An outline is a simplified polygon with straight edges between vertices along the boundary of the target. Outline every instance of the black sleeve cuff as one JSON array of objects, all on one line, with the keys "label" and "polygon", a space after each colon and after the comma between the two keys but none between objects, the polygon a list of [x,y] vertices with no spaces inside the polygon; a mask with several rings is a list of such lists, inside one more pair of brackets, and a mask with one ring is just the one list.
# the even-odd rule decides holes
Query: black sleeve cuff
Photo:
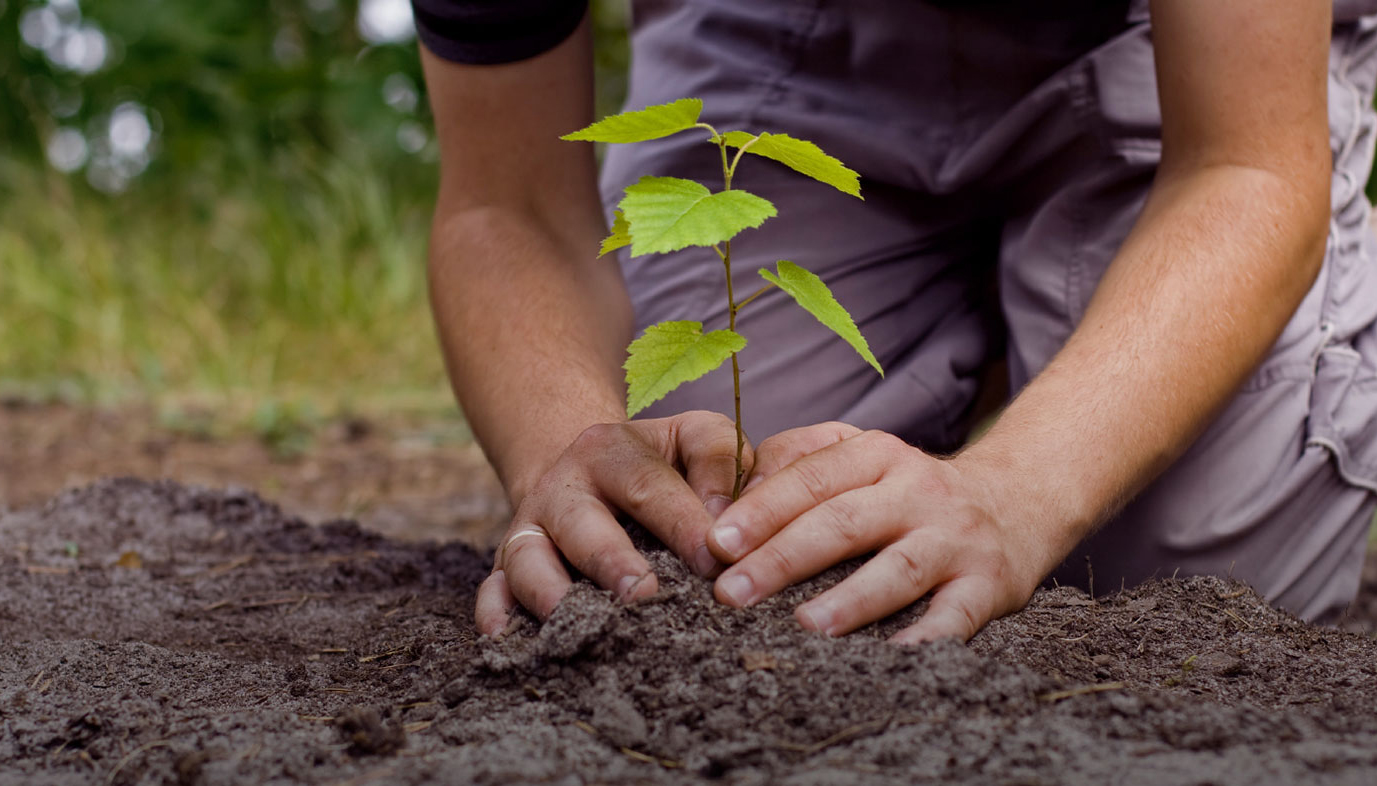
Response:
[{"label": "black sleeve cuff", "polygon": [[469,64],[496,64],[513,62],[530,58],[550,50],[568,38],[578,26],[587,11],[588,0],[411,0],[418,37],[427,48],[439,57],[454,62]]}]

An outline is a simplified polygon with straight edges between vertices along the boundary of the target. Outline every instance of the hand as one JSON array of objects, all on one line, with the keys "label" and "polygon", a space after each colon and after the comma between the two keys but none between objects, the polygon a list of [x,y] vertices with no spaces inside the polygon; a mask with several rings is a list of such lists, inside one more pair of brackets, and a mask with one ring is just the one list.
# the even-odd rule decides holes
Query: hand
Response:
[{"label": "hand", "polygon": [[782,432],[759,445],[748,491],[719,517],[707,540],[715,557],[732,565],[715,581],[717,599],[733,606],[748,606],[845,560],[876,551],[876,555],[838,585],[798,607],[796,617],[804,627],[836,637],[897,612],[935,589],[930,605],[918,622],[891,637],[900,645],[947,637],[967,640],[989,621],[1025,605],[1043,576],[1061,556],[1050,554],[1025,532],[1008,526],[997,514],[989,485],[977,469],[964,467],[959,459],[936,459],[886,433],[829,423]]},{"label": "hand", "polygon": [[[649,596],[658,590],[656,578],[615,517],[618,511],[632,516],[700,574],[708,577],[721,568],[705,545],[706,534],[716,516],[729,505],[735,477],[736,431],[731,421],[718,413],[690,412],[668,418],[592,426],[583,432],[521,501],[494,560],[494,570],[479,588],[475,610],[477,629],[487,636],[503,631],[517,602],[544,620],[572,584],[560,555],[595,583],[628,601]],[[743,466],[748,472],[753,454],[748,444],[743,455]]]}]

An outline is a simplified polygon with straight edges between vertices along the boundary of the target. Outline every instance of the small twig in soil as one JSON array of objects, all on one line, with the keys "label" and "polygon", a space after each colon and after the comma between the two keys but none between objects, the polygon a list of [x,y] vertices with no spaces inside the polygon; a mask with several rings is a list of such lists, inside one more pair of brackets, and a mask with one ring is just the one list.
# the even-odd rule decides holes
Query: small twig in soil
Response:
[{"label": "small twig in soil", "polygon": [[1088,632],[1079,636],[1071,638],[1061,638],[1060,640],[1064,642],[1071,643],[1078,642],[1088,638],[1089,634]]},{"label": "small twig in soil", "polygon": [[405,710],[423,707],[436,705],[437,702],[426,700],[401,705],[397,708],[400,710]]},{"label": "small twig in soil", "polygon": [[1231,610],[1224,608],[1205,602],[1201,602],[1201,605],[1223,613],[1232,618],[1245,628],[1251,630],[1253,626],[1237,614]]},{"label": "small twig in soil", "polygon": [[402,729],[408,734],[417,733],[430,727],[433,723],[433,721],[428,720],[426,721],[421,721],[405,724]]},{"label": "small twig in soil", "polygon": [[296,604],[300,605],[309,599],[316,598],[325,598],[329,596],[317,593],[313,594],[308,593],[298,597],[281,598],[258,601],[245,602],[240,605],[241,610],[247,610],[281,605]]},{"label": "small twig in soil", "polygon": [[1122,682],[1108,682],[1051,692],[1037,696],[1041,701],[1055,702],[1074,697],[1124,689],[1128,686]]},{"label": "small twig in soil", "polygon": [[677,769],[683,766],[681,762],[675,760],[660,758],[645,754],[624,746],[620,748],[620,752],[624,755],[635,760],[658,765],[668,769]]},{"label": "small twig in soil", "polygon": [[117,775],[130,760],[138,754],[151,749],[159,747],[167,747],[172,744],[172,740],[156,740],[139,746],[124,756],[111,771],[107,777],[106,781],[107,785],[113,783]]},{"label": "small twig in soil", "polygon": [[590,724],[581,720],[573,721],[573,725],[577,728],[587,733],[592,736],[599,736],[598,730]]},{"label": "small twig in soil", "polygon": [[1228,600],[1235,599],[1247,594],[1250,591],[1246,588],[1227,594],[1228,595],[1217,595],[1216,597],[1220,600]]},{"label": "small twig in soil", "polygon": [[253,561],[254,555],[250,555],[241,556],[224,563],[214,566],[200,573],[198,577],[211,578],[218,578],[241,567],[244,567]]},{"label": "small twig in soil", "polygon": [[384,671],[410,667],[419,665],[420,660],[408,662],[388,665],[379,667],[377,671]]},{"label": "small twig in soil", "polygon": [[214,611],[229,606],[236,606],[240,610],[250,610],[292,604],[297,604],[298,610],[308,599],[322,599],[329,596],[321,593],[309,593],[299,596],[258,600],[246,600],[237,601],[230,599],[223,599],[202,607],[203,612]]},{"label": "small twig in soil", "polygon": [[776,743],[774,747],[810,756],[835,745],[863,736],[881,731],[888,727],[893,719],[893,714],[889,717],[865,722],[842,730],[820,741],[806,745],[786,742]]},{"label": "small twig in soil", "polygon": [[26,565],[25,570],[30,574],[55,575],[67,575],[72,572],[70,568],[58,566],[34,565]]},{"label": "small twig in soil", "polygon": [[324,688],[323,687],[322,692],[333,693],[353,693],[358,691],[353,689],[334,687]]},{"label": "small twig in soil", "polygon": [[312,722],[332,722],[336,720],[336,718],[332,716],[299,715],[297,717],[301,720]]},{"label": "small twig in soil", "polygon": [[384,652],[363,656],[358,659],[358,663],[363,664],[390,657],[396,655],[410,652],[410,645],[396,648]]}]

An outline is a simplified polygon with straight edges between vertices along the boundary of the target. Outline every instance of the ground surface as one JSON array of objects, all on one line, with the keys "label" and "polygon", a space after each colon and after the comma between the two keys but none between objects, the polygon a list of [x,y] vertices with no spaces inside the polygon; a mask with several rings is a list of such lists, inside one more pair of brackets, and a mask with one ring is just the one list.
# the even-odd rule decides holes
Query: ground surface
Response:
[{"label": "ground surface", "polygon": [[373,531],[408,540],[458,538],[489,547],[504,525],[508,511],[493,473],[459,421],[389,421],[354,419],[302,424],[284,417],[257,430],[226,430],[211,412],[183,412],[159,416],[148,408],[96,409],[51,404],[37,405],[15,400],[0,404],[0,510],[38,505],[65,489],[106,477],[175,478],[183,483],[250,488],[311,521],[345,514]]},{"label": "ground surface", "polygon": [[469,606],[487,559],[464,544],[409,543],[368,533],[346,521],[310,526],[246,492],[213,492],[139,481],[105,481],[0,520],[0,781],[11,783],[594,783],[598,782],[857,783],[1372,783],[1377,763],[1377,642],[1366,636],[1304,626],[1268,608],[1243,586],[1216,580],[1168,581],[1098,602],[1070,589],[1041,593],[1026,612],[994,624],[968,648],[946,643],[903,652],[875,640],[884,630],[835,641],[803,633],[787,614],[793,602],[837,578],[835,574],[747,612],[726,609],[664,553],[651,554],[664,588],[657,598],[628,609],[588,586],[577,589],[544,627],[521,620],[500,644],[475,638]]}]

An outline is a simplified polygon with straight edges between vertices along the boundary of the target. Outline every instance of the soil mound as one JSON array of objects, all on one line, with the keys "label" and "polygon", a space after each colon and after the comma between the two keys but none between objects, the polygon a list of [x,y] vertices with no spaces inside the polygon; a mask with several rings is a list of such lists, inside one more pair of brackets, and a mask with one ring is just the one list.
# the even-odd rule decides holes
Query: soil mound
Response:
[{"label": "soil mound", "polygon": [[1214,579],[1167,580],[1098,600],[1069,589],[1040,592],[1029,609],[993,624],[968,647],[946,642],[905,651],[880,640],[917,611],[839,641],[804,633],[790,615],[794,604],[845,576],[844,567],[748,611],[727,609],[669,555],[646,546],[663,591],[631,607],[588,585],[578,585],[545,626],[520,618],[501,642],[475,637],[471,598],[489,558],[461,544],[399,543],[341,521],[312,526],[243,491],[216,492],[120,479],[65,493],[42,508],[0,518],[0,781],[19,783],[217,784],[228,783],[893,783],[1373,783],[1377,761],[1377,641],[1363,635],[1308,626],[1270,608],[1242,584]]}]

